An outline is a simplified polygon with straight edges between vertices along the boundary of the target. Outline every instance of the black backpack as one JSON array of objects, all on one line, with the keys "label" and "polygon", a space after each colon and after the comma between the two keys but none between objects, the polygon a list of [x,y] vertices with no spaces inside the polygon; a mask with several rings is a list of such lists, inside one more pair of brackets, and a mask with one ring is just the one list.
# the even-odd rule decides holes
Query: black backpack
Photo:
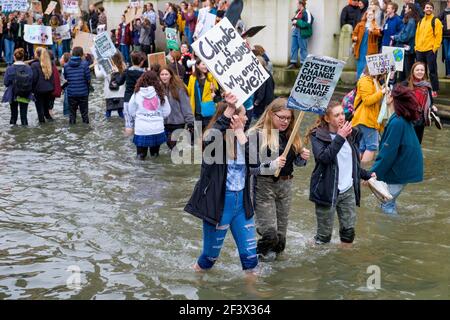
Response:
[{"label": "black backpack", "polygon": [[111,78],[109,82],[109,90],[114,91],[118,91],[120,87],[120,86],[118,82],[118,76],[120,76],[120,74],[119,72],[115,72],[111,74]]},{"label": "black backpack", "polygon": [[24,98],[28,98],[32,91],[33,85],[32,81],[32,77],[27,73],[26,66],[15,66],[15,75],[13,83],[13,91],[15,96],[24,97]]}]

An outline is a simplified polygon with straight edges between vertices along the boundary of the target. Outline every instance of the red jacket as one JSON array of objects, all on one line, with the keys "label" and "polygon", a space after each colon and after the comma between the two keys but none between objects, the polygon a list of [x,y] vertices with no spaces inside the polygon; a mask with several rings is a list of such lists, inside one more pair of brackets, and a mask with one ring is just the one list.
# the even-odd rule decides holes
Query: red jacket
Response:
[{"label": "red jacket", "polygon": [[[131,45],[132,41],[130,26],[130,24],[127,24],[125,28],[125,35],[124,44],[129,45]],[[122,34],[122,27],[124,23],[120,23],[118,27],[118,35],[116,41],[117,45],[119,45],[121,44]]]}]

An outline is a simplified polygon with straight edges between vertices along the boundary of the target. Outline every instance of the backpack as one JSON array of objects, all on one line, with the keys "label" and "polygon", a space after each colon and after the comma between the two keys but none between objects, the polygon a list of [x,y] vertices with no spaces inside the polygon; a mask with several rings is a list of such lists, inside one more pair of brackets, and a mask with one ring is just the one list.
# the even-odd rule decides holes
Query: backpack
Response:
[{"label": "backpack", "polygon": [[57,98],[61,97],[62,89],[60,77],[59,72],[56,66],[54,65],[53,64],[52,68],[54,83],[54,89],[52,93],[53,98]]},{"label": "backpack", "polygon": [[117,77],[121,74],[119,72],[115,72],[111,74],[111,78],[109,82],[109,90],[114,91],[118,91],[120,87],[119,83],[118,85],[118,81]]},{"label": "backpack", "polygon": [[361,100],[356,107],[354,104],[354,102],[357,95],[357,88],[355,88],[345,95],[342,101],[342,105],[344,110],[345,118],[346,121],[351,121],[356,110],[361,104],[362,102],[362,98]]},{"label": "backpack", "polygon": [[32,91],[33,87],[32,77],[27,73],[26,68],[25,66],[16,66],[15,69],[15,75],[13,83],[13,91],[15,96],[23,97],[24,98],[28,98]]}]

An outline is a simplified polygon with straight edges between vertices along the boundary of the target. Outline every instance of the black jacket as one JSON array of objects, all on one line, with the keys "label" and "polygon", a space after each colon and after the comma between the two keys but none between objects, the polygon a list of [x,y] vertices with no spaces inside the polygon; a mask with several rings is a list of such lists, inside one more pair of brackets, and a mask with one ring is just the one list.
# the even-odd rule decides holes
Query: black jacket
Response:
[{"label": "black jacket", "polygon": [[269,78],[261,85],[255,93],[254,98],[254,112],[257,117],[259,117],[264,112],[266,108],[275,98],[274,93],[275,85],[273,77],[269,73]]},{"label": "black jacket", "polygon": [[128,103],[131,98],[132,95],[134,94],[135,86],[138,80],[144,72],[144,70],[140,68],[134,67],[130,67],[132,68],[127,69],[119,81],[117,81],[119,86],[123,84],[124,83],[126,83],[125,90],[124,98],[124,102]]},{"label": "black jacket", "polygon": [[341,13],[340,20],[341,29],[344,24],[350,24],[354,29],[360,18],[361,12],[362,11],[358,8],[360,7],[355,7],[350,5],[346,5],[348,6],[344,7]]},{"label": "black jacket", "polygon": [[[224,154],[223,164],[208,164],[203,161],[201,168],[201,172],[199,180],[195,186],[191,197],[184,209],[185,211],[214,225],[218,224],[222,218],[225,199],[227,174],[226,153],[226,144],[224,140],[223,147],[223,156]],[[247,220],[254,215],[254,211],[250,196],[250,177],[251,171],[248,159],[248,150],[246,147],[246,174],[243,202]],[[222,115],[212,127],[224,133],[230,126],[230,119]],[[205,143],[207,145],[212,143],[214,139]]]},{"label": "black jacket", "polygon": [[94,11],[89,13],[89,27],[91,31],[91,33],[95,33],[96,35],[97,31],[98,22],[99,20],[98,15],[96,11]]},{"label": "black jacket", "polygon": [[[344,138],[338,135],[332,140],[328,128],[319,127],[312,132],[311,139],[313,152],[316,163],[311,177],[310,186],[310,200],[318,204],[326,206],[335,206],[338,193],[338,184],[339,170],[338,166],[337,155],[345,142]],[[368,172],[360,167],[359,146],[359,142],[361,138],[361,134],[357,128],[353,128],[352,134],[347,139],[352,149],[353,167],[352,173],[356,204],[358,207],[360,204],[360,179],[368,180],[372,176]]]},{"label": "black jacket", "polygon": [[52,92],[54,89],[54,81],[53,72],[49,79],[45,79],[44,74],[43,74],[40,62],[36,60],[31,63],[31,67],[33,74],[33,93],[45,93]]}]

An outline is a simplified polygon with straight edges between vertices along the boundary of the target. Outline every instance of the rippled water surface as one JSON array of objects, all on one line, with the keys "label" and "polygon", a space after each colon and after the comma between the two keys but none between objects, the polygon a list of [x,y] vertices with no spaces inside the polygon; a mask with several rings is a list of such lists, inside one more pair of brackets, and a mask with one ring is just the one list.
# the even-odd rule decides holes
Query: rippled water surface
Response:
[{"label": "rippled water surface", "polygon": [[[116,117],[108,121],[104,119],[104,102],[100,99],[101,85],[95,83],[97,90],[90,100],[91,124],[87,127],[81,124],[68,128],[68,119],[63,117],[61,103],[57,99],[55,122],[39,126],[33,104],[29,110],[29,128],[9,127],[9,106],[2,107],[0,115],[0,299],[449,299],[449,226],[450,191],[449,166],[450,130],[427,129],[423,145],[425,161],[425,180],[422,184],[409,185],[399,200],[400,218],[385,217],[377,207],[377,200],[367,189],[363,190],[362,207],[358,209],[357,236],[354,248],[349,250],[338,249],[336,231],[331,246],[320,248],[309,247],[308,242],[313,236],[316,224],[312,203],[308,201],[308,185],[313,163],[302,169],[296,169],[293,206],[291,211],[286,252],[280,261],[260,264],[261,275],[253,288],[246,286],[232,236],[228,236],[219,261],[213,271],[203,276],[195,275],[191,268],[201,250],[201,221],[182,211],[199,175],[199,165],[173,165],[165,145],[159,158],[141,162],[135,160],[135,149],[129,138],[123,137],[121,121]],[[366,285],[368,277],[367,267],[377,265],[381,271],[381,290],[369,290]],[[81,288],[68,287],[66,283],[74,266],[81,271]],[[303,132],[314,117],[307,115],[302,126]]]}]

